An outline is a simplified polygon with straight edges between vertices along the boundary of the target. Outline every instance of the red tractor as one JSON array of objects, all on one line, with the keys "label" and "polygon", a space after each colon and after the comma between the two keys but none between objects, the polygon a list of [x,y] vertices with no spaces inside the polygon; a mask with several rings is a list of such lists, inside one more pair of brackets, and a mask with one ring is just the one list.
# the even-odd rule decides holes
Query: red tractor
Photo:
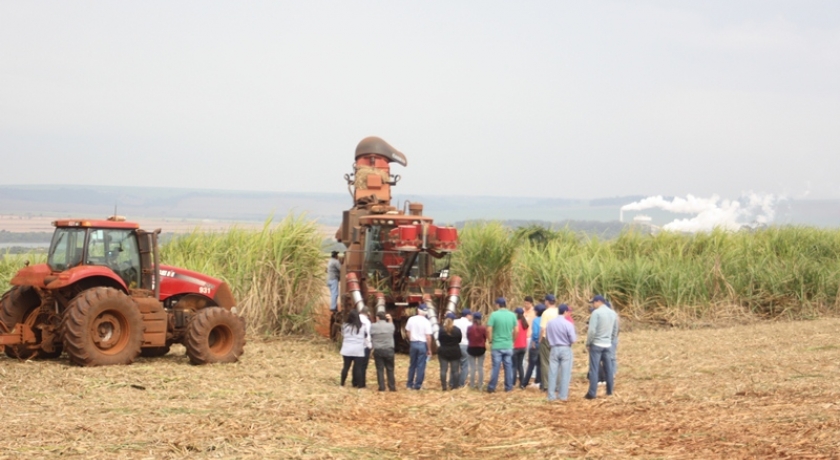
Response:
[{"label": "red tractor", "polygon": [[159,356],[167,354],[172,343],[183,343],[192,364],[235,362],[242,353],[245,342],[244,322],[237,314],[234,297],[226,282],[202,274],[159,264],[158,231],[148,232],[118,216],[105,220],[68,219],[54,222],[56,229],[49,249],[47,263],[24,267],[11,279],[12,288],[0,298],[0,343],[8,356],[21,359],[38,358],[55,358],[66,352],[71,362],[83,366],[130,364],[139,356]]},{"label": "red tractor", "polygon": [[408,342],[404,328],[405,321],[421,302],[431,309],[428,313],[436,340],[439,321],[447,311],[455,312],[460,298],[460,277],[450,275],[450,260],[452,252],[457,249],[457,230],[453,227],[435,226],[432,218],[422,215],[423,207],[419,202],[407,203],[407,210],[392,206],[390,188],[399,181],[400,176],[390,174],[390,162],[407,166],[406,157],[379,137],[367,137],[358,144],[355,154],[354,174],[345,175],[353,200],[353,207],[344,213],[342,223],[335,238],[347,247],[341,272],[340,287],[340,309],[331,316],[331,338],[337,339],[345,314],[352,308],[361,309],[368,306],[376,312],[383,311],[390,314],[395,321],[397,350],[407,350]]}]

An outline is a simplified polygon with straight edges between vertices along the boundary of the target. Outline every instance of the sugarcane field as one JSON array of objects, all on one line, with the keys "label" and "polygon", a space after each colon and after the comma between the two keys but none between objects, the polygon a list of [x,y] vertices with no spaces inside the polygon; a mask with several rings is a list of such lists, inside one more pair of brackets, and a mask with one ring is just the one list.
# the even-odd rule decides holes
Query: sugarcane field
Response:
[{"label": "sugarcane field", "polygon": [[0,415],[0,460],[35,459],[406,459],[722,459],[840,460],[840,184],[840,2],[609,0],[595,2],[468,0],[455,2],[301,1],[5,0],[0,5]]}]

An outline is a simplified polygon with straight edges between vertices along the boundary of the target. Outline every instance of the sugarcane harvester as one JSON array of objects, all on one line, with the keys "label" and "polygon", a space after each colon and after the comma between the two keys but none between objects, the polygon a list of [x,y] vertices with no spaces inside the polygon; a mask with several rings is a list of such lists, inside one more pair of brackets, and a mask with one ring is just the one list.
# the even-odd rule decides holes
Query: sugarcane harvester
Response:
[{"label": "sugarcane harvester", "polygon": [[336,239],[347,247],[341,270],[339,308],[331,317],[330,333],[334,340],[340,337],[343,320],[352,308],[360,311],[367,306],[373,313],[384,312],[390,314],[395,323],[395,343],[398,351],[408,350],[408,338],[404,327],[407,320],[422,302],[428,307],[427,315],[432,323],[433,335],[436,340],[441,318],[448,312],[455,312],[460,299],[461,279],[450,274],[451,255],[458,247],[457,230],[452,226],[435,226],[432,218],[423,215],[423,205],[416,202],[406,202],[401,210],[391,205],[391,188],[399,182],[401,176],[391,174],[390,165],[394,163],[407,166],[406,156],[378,137],[367,137],[357,144],[353,173],[344,175],[353,201],[353,207],[343,213],[342,223],[336,234]]}]

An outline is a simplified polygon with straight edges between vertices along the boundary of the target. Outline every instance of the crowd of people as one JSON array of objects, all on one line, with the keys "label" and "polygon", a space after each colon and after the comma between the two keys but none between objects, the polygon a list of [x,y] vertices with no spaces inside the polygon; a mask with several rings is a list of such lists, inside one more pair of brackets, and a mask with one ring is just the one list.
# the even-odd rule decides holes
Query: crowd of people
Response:
[{"label": "crowd of people", "polygon": [[[465,387],[491,393],[500,388],[510,392],[515,388],[525,389],[530,385],[546,392],[548,401],[568,401],[574,357],[572,349],[578,339],[571,308],[565,304],[558,304],[555,295],[546,294],[543,302],[535,305],[533,297],[525,296],[523,306],[510,311],[506,298],[496,298],[494,310],[485,321],[481,312],[463,309],[458,318],[454,312],[447,312],[437,337],[437,357],[440,367],[440,387],[444,391]],[[341,373],[341,386],[345,385],[347,376],[352,367],[352,387],[365,389],[367,366],[371,353],[374,357],[379,391],[396,391],[394,368],[395,345],[394,340],[395,327],[389,314],[378,313],[376,322],[371,322],[366,308],[361,311],[350,311],[342,327],[343,339],[341,353],[344,361]],[[587,399],[596,399],[599,384],[604,384],[607,396],[613,394],[620,319],[607,300],[600,294],[590,300],[590,315],[584,344],[589,360]],[[425,304],[419,304],[416,315],[409,318],[405,326],[409,341],[409,363],[406,388],[412,390],[423,389],[427,363],[431,360],[434,340],[432,323],[426,315],[429,310]],[[489,380],[484,387],[484,359],[489,348],[491,357],[491,372]]]}]

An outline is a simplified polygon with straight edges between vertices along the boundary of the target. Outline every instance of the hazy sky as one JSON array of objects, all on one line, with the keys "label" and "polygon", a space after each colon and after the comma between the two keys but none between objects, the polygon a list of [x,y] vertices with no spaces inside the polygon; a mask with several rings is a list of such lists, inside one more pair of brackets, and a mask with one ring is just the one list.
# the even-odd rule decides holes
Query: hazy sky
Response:
[{"label": "hazy sky", "polygon": [[358,140],[376,134],[407,154],[408,167],[394,166],[403,193],[531,196],[581,198],[637,194],[737,196],[747,190],[812,198],[840,198],[840,1],[650,1],[628,2],[498,1],[93,2],[3,1],[0,7],[0,184],[89,184],[343,193]]}]

